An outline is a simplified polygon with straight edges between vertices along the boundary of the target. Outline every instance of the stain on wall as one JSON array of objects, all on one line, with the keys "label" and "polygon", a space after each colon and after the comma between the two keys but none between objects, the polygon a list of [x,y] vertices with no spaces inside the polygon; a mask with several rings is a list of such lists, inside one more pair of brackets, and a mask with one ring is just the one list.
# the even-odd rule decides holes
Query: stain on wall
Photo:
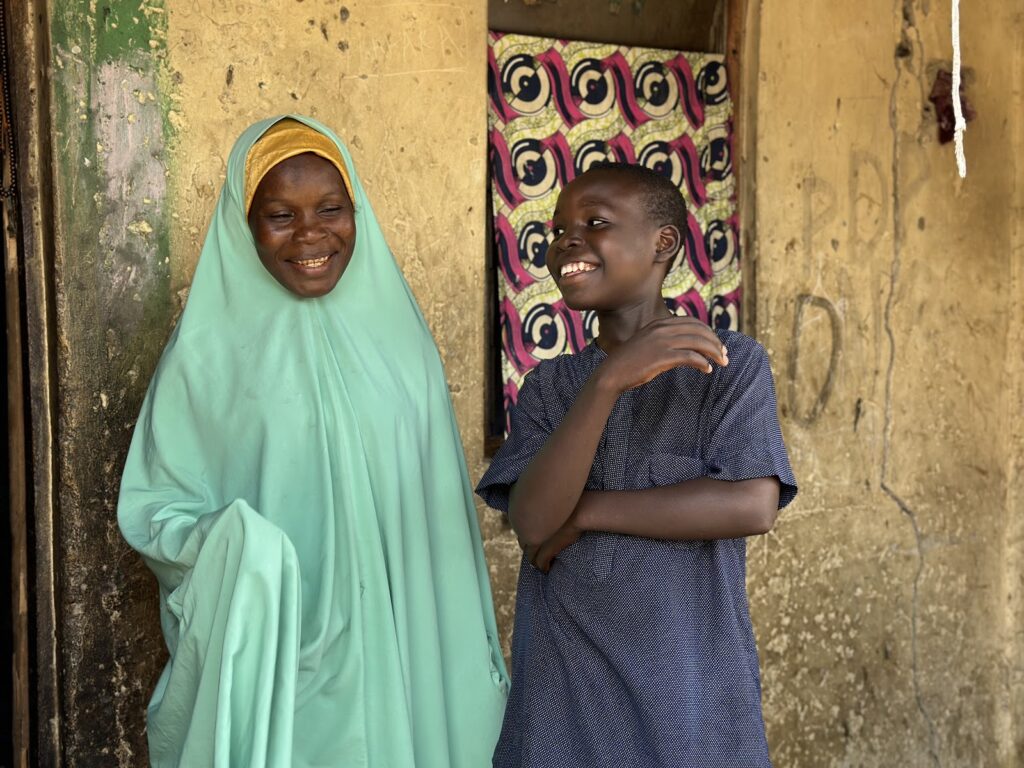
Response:
[{"label": "stain on wall", "polygon": [[[963,46],[977,118],[967,132],[968,179],[957,181],[951,149],[938,146],[927,96],[933,70],[950,55],[947,9],[927,0],[822,5],[782,0],[762,6],[758,70],[746,80],[757,92],[755,332],[773,357],[784,428],[803,492],[772,534],[750,543],[750,593],[763,666],[765,711],[774,760],[779,767],[1013,765],[1023,763],[1024,653],[1018,640],[1024,616],[1024,492],[1023,225],[1021,94],[1024,90],[1024,21],[1012,0],[993,0],[981,11],[964,10]],[[337,128],[352,150],[382,227],[439,341],[473,477],[483,470],[484,256],[486,181],[485,55],[487,2],[472,0],[432,3],[302,0],[263,4],[49,0],[53,73],[60,409],[60,550],[62,691],[66,763],[73,766],[145,764],[144,707],[165,657],[157,626],[155,582],[117,534],[114,511],[120,468],[148,378],[185,297],[233,139],[250,122],[273,113],[303,111]],[[480,510],[499,619],[508,644],[519,555],[514,538],[494,513]]]}]

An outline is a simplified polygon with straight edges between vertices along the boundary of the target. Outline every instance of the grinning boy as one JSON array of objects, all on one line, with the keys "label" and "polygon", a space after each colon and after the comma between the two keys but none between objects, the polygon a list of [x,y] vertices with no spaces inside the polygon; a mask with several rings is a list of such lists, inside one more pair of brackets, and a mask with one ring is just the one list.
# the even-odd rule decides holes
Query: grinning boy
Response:
[{"label": "grinning boy", "polygon": [[641,166],[602,164],[574,179],[559,195],[546,262],[569,308],[597,310],[600,336],[581,352],[542,362],[524,381],[511,417],[511,433],[476,489],[489,505],[506,512],[525,552],[519,578],[512,652],[512,688],[493,765],[499,768],[763,768],[770,765],[761,711],[759,668],[745,593],[745,537],[766,533],[797,490],[778,424],[773,382],[765,350],[751,338],[669,313],[661,293],[662,284],[681,247],[687,209],[672,182]]}]

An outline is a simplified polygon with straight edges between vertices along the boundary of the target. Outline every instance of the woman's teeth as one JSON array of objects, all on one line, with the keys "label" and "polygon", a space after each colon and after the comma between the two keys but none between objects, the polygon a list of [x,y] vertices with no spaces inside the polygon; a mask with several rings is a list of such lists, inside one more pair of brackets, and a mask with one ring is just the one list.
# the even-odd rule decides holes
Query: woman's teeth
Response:
[{"label": "woman's teeth", "polygon": [[330,259],[332,254],[312,259],[300,260],[295,260],[292,262],[304,268],[311,269],[323,266]]},{"label": "woman's teeth", "polygon": [[562,277],[579,272],[586,272],[593,271],[597,266],[583,262],[571,262],[562,266],[560,273]]}]

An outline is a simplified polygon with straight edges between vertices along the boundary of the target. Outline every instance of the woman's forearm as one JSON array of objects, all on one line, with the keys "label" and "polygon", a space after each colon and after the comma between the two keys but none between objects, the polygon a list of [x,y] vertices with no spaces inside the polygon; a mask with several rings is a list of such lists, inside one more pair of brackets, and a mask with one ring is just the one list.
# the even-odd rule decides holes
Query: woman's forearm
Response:
[{"label": "woman's forearm", "polygon": [[610,532],[670,540],[703,540],[736,538],[766,533],[773,527],[777,514],[780,486],[777,477],[765,477],[733,482],[701,478],[673,485],[633,491],[584,491],[579,500],[574,520],[582,530]]}]

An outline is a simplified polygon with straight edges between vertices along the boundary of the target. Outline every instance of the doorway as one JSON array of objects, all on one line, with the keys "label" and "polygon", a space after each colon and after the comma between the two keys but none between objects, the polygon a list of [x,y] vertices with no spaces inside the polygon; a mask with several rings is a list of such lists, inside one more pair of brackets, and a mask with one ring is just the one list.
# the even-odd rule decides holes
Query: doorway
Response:
[{"label": "doorway", "polygon": [[[747,296],[740,314],[741,284],[753,285],[746,261],[754,216],[750,181],[741,159],[753,156],[745,145],[750,115],[742,82],[755,84],[739,61],[751,61],[756,70],[756,50],[750,47],[745,31],[756,28],[758,4],[740,0],[488,0],[488,20],[493,54],[496,45],[517,55],[505,55],[499,76],[493,60],[489,77],[493,123],[510,135],[492,141],[489,189],[510,190],[513,198],[488,196],[486,328],[485,455],[491,455],[503,441],[508,409],[515,398],[522,375],[540,358],[575,350],[591,338],[588,322],[560,311],[556,294],[539,289],[547,275],[542,263],[546,240],[543,216],[519,216],[518,206],[536,215],[547,202],[543,195],[558,187],[552,177],[567,179],[580,164],[579,151],[550,133],[548,111],[557,110],[566,124],[563,135],[581,134],[579,123],[593,117],[604,122],[586,135],[611,160],[681,167],[664,175],[695,177],[715,185],[714,220],[693,222],[687,252],[701,255],[692,268],[700,283],[681,277],[673,310],[699,316],[717,327],[753,328],[753,304]],[[699,112],[688,112],[696,143],[686,155],[669,142],[654,141],[648,124],[638,129],[643,138],[633,141],[633,132],[643,121],[673,117],[652,108],[631,120],[623,106],[627,131],[609,139],[604,101],[615,102],[614,93],[644,90],[649,82],[654,102],[660,91],[668,107],[690,92]],[[581,115],[569,115],[578,73],[587,62],[594,69],[579,76],[595,94],[609,94],[589,111],[583,103]],[[515,190],[520,171],[514,150],[522,148],[528,166],[544,168],[543,183]],[[494,92],[514,92],[505,75],[513,75],[522,91],[506,114]],[[705,107],[714,112],[731,97],[730,117],[705,124]],[[545,134],[535,136],[508,122],[525,115]],[[687,205],[702,208],[704,201],[691,187]],[[706,173],[704,154],[725,159]],[[573,48],[594,52],[582,64]],[[567,80],[573,81],[557,99],[552,93]],[[615,68],[613,56],[633,63]],[[633,157],[632,150],[641,147],[651,152]],[[565,55],[573,59],[572,75],[566,67]],[[720,190],[728,185],[734,191],[723,198]],[[551,50],[538,48],[542,38]]]}]

